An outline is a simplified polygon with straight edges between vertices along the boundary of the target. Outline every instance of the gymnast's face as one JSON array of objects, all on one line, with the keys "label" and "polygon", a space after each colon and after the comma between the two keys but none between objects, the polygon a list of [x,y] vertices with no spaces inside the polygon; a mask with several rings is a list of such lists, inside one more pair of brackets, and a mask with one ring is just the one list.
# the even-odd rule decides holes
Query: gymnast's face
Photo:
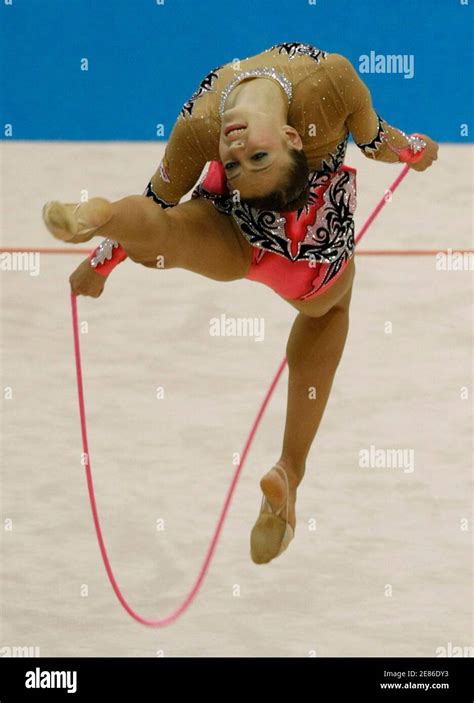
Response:
[{"label": "gymnast's face", "polygon": [[288,130],[299,136],[295,129],[287,125],[279,126],[275,124],[271,117],[262,113],[249,112],[234,108],[224,113],[220,137],[219,148],[220,159],[224,166],[230,191],[239,190],[241,198],[261,197],[278,189],[290,165],[289,151],[293,144],[293,136]]}]

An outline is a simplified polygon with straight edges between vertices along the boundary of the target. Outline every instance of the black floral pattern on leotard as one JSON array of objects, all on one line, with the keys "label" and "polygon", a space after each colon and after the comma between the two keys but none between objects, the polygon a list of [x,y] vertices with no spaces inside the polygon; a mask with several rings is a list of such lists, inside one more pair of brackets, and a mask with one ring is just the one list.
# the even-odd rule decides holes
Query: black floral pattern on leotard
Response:
[{"label": "black floral pattern on leotard", "polygon": [[378,120],[378,125],[376,134],[374,138],[369,142],[364,144],[360,144],[356,142],[356,145],[362,150],[365,155],[370,156],[378,151],[383,142],[383,136],[385,133],[384,124],[386,124],[385,119],[384,121],[376,111],[376,113]]},{"label": "black floral pattern on leotard", "polygon": [[209,191],[203,186],[202,181],[195,186],[191,198],[196,198],[200,197],[212,201],[213,205],[221,212],[228,215],[232,215],[233,205],[233,201],[229,194],[223,194],[213,193]]},{"label": "black floral pattern on leotard", "polygon": [[272,46],[266,51],[270,51],[278,49],[279,53],[286,53],[290,60],[298,56],[305,55],[313,59],[318,63],[327,57],[327,52],[323,51],[312,45],[306,43],[292,42],[284,42]]},{"label": "black floral pattern on leotard", "polygon": [[[253,208],[244,203],[239,203],[234,206],[232,214],[240,229],[250,244],[282,256],[292,261],[309,260],[332,263],[352,255],[354,247],[354,225],[353,218],[354,204],[349,202],[348,194],[350,175],[343,171],[339,176],[335,177],[323,195],[325,203],[319,203],[320,207],[315,224],[307,227],[307,233],[303,240],[299,243],[297,253],[292,255],[290,241],[285,232],[285,218],[280,213]],[[312,189],[324,185],[332,176],[328,173],[314,172],[312,180]],[[315,205],[319,195],[314,194]]]},{"label": "black floral pattern on leotard", "polygon": [[153,189],[151,179],[145,189],[143,195],[152,198],[154,202],[161,206],[164,209],[171,207],[173,207],[179,203],[172,203],[165,200],[161,198],[157,195]]},{"label": "black floral pattern on leotard", "polygon": [[218,72],[224,65],[220,65],[208,73],[203,79],[188,101],[184,104],[180,111],[180,117],[185,118],[191,116],[193,111],[196,100],[206,93],[213,91],[213,85],[218,77]]},{"label": "black floral pattern on leotard", "polygon": [[[307,205],[296,214],[297,220],[310,203],[317,206],[316,216],[312,225],[306,225],[305,233],[298,245],[296,253],[292,252],[292,243],[285,230],[286,219],[281,213],[273,211],[254,208],[245,203],[234,201],[231,194],[218,194],[207,191],[201,183],[194,189],[192,197],[204,197],[210,200],[219,211],[232,216],[243,235],[251,245],[293,261],[309,260],[330,264],[327,271],[326,281],[335,276],[344,262],[354,254],[354,225],[353,216],[355,208],[355,183],[352,173],[343,170],[338,173],[317,171],[311,172],[309,181],[311,190],[310,198]],[[321,185],[326,187],[321,191]]]},{"label": "black floral pattern on leotard", "polygon": [[329,172],[333,172],[339,169],[343,165],[346,153],[349,136],[348,132],[344,137],[336,146],[335,151],[328,156],[327,159],[324,159],[321,164],[320,171]]},{"label": "black floral pattern on leotard", "polygon": [[314,258],[318,261],[330,261],[331,263],[344,262],[354,252],[354,222],[353,217],[355,206],[355,187],[352,174],[347,171],[341,171],[333,179],[324,195],[325,205],[318,212],[315,223],[307,227],[307,235],[300,248],[300,258]]}]

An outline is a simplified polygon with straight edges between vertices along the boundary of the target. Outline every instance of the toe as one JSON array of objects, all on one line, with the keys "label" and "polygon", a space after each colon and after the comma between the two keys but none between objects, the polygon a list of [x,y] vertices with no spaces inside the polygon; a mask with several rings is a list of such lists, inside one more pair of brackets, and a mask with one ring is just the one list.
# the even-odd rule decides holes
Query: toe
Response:
[{"label": "toe", "polygon": [[44,223],[51,234],[58,239],[66,242],[73,234],[71,227],[71,220],[67,211],[67,207],[62,203],[58,201],[50,201],[44,205],[42,213]]},{"label": "toe", "polygon": [[278,555],[286,529],[286,525],[285,521],[278,517],[270,514],[264,514],[259,517],[254,526],[251,533],[251,557],[254,562],[258,564],[267,563]]}]

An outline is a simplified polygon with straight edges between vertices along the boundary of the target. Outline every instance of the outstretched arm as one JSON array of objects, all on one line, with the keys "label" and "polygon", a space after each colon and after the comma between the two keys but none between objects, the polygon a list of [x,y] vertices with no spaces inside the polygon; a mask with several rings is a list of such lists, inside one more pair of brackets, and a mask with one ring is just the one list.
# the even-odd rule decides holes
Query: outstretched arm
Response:
[{"label": "outstretched arm", "polygon": [[148,184],[143,194],[153,198],[155,202],[165,208],[177,205],[182,197],[194,187],[207,161],[191,118],[179,116],[176,121],[172,131],[162,159],[157,169]]},{"label": "outstretched arm", "polygon": [[[356,144],[367,158],[392,163],[403,161],[401,153],[415,141],[401,130],[388,124],[374,109],[370,91],[348,59],[341,55],[333,56],[337,62],[338,80],[336,84],[336,88],[347,112],[346,124],[353,137]],[[426,144],[422,158],[417,162],[409,165],[415,170],[422,171],[429,167],[437,157],[438,145],[429,137],[425,135],[420,135]]]}]

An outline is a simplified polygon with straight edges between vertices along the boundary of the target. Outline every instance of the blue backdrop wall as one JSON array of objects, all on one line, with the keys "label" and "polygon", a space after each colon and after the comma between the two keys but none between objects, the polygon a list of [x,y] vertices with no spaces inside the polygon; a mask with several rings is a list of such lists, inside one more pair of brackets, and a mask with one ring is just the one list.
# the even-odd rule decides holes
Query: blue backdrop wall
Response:
[{"label": "blue backdrop wall", "polygon": [[[208,71],[219,64],[255,54],[280,41],[302,41],[348,57],[371,90],[375,109],[390,123],[402,129],[425,133],[440,141],[464,142],[472,140],[465,125],[471,122],[473,102],[472,5],[466,0],[203,0],[0,0],[1,46],[1,98],[0,115],[3,139],[74,140],[154,140],[168,137],[179,110]],[[362,73],[360,56],[371,54],[400,55],[413,62],[414,73]],[[157,124],[165,125],[163,138],[157,134]]]}]

